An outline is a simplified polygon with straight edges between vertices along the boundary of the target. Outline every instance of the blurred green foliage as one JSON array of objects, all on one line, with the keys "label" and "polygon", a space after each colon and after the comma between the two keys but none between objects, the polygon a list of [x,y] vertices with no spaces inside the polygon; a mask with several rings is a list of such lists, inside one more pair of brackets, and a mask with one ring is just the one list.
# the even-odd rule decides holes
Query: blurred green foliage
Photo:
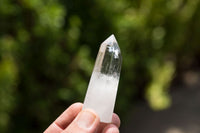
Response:
[{"label": "blurred green foliage", "polygon": [[65,109],[74,102],[83,101],[98,49],[101,42],[111,34],[114,33],[121,48],[123,59],[123,63],[118,96],[116,106],[116,110],[122,116],[127,114],[130,107],[136,103],[138,98],[145,97],[152,108],[157,110],[166,108],[170,105],[170,101],[167,89],[175,73],[194,63],[200,56],[200,29],[199,25],[200,21],[200,0],[117,0],[95,0],[93,1],[69,0],[2,0],[0,2],[0,108],[0,132],[12,132],[27,133],[41,132]]}]

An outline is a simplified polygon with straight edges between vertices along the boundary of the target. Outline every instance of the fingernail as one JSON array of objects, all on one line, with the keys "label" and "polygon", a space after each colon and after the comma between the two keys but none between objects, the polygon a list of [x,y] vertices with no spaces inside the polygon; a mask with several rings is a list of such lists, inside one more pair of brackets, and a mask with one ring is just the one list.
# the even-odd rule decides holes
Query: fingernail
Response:
[{"label": "fingernail", "polygon": [[90,128],[93,124],[96,118],[96,115],[90,111],[86,110],[85,110],[81,112],[78,118],[78,122],[77,120],[78,126],[81,128],[85,128],[83,129],[87,128]]}]

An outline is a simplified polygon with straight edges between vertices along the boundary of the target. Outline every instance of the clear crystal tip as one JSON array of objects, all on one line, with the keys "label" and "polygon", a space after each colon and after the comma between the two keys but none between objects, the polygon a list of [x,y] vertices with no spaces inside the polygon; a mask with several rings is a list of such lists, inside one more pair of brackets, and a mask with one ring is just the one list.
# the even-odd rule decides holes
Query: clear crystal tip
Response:
[{"label": "clear crystal tip", "polygon": [[114,35],[113,34],[107,38],[102,44],[110,44],[117,43],[117,41]]},{"label": "clear crystal tip", "polygon": [[104,74],[108,74],[114,76],[118,76],[118,78],[120,73],[122,60],[121,53],[121,52],[116,39],[114,35],[113,34],[107,38],[101,45],[99,51],[96,61],[94,71],[100,72]]}]

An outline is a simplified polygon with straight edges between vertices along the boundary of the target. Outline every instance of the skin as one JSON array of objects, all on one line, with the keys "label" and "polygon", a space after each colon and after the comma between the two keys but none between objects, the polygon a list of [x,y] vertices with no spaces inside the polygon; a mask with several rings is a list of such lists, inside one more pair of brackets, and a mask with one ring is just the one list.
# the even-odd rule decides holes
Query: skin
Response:
[{"label": "skin", "polygon": [[120,120],[117,114],[113,113],[112,120],[112,122],[110,123],[101,123],[99,118],[97,114],[91,110],[87,109],[86,110],[82,110],[83,104],[81,103],[74,103],[68,108],[43,132],[46,133],[119,133]]}]

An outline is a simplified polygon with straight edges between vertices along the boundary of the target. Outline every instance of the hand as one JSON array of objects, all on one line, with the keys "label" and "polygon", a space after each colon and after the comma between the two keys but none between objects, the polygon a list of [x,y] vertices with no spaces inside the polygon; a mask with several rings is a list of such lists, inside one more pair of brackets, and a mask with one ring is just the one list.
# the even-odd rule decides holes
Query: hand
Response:
[{"label": "hand", "polygon": [[72,105],[67,109],[43,132],[46,133],[119,133],[120,120],[118,116],[115,114],[113,114],[112,121],[112,122],[108,124],[106,123],[100,123],[100,120],[97,114],[91,110],[88,109],[82,110],[83,104],[81,103],[76,103]]}]

